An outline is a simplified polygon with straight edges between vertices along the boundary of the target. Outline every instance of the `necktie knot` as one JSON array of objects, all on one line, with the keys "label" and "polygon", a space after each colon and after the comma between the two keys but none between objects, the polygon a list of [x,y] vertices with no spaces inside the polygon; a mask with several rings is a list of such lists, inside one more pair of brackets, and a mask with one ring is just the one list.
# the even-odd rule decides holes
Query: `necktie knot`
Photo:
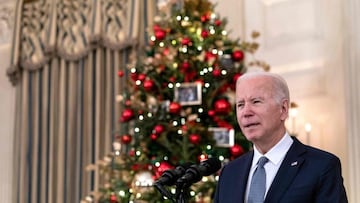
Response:
[{"label": "necktie knot", "polygon": [[258,161],[258,167],[262,167],[268,162],[268,158],[264,156],[260,157],[260,159]]}]

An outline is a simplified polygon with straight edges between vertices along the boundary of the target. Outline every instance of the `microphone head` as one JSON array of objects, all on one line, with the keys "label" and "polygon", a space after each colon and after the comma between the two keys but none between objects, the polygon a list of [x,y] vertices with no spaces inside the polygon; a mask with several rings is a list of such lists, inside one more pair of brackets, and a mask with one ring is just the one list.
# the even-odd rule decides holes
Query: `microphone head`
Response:
[{"label": "microphone head", "polygon": [[221,161],[216,158],[209,158],[209,159],[202,162],[198,165],[194,165],[190,166],[190,168],[186,170],[185,174],[180,178],[177,181],[177,185],[178,187],[182,187],[185,185],[191,184],[197,182],[201,180],[203,176],[207,176],[212,174],[218,171],[221,167]]},{"label": "microphone head", "polygon": [[156,181],[156,184],[166,185],[169,186],[174,184],[178,178],[185,174],[186,170],[193,164],[188,162],[186,163],[185,163],[176,167],[175,169],[171,169],[164,171],[160,178],[159,177]]},{"label": "microphone head", "polygon": [[203,170],[201,174],[203,176],[208,176],[218,171],[221,167],[221,161],[219,159],[212,157],[214,158],[210,158],[200,163],[200,166],[204,166],[206,169],[207,170]]}]

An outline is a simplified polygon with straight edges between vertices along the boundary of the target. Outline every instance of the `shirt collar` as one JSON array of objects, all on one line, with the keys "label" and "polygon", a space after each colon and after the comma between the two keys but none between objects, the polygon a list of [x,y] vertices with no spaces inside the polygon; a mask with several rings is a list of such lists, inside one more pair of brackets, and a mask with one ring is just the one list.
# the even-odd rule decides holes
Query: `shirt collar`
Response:
[{"label": "shirt collar", "polygon": [[252,165],[252,167],[255,167],[258,161],[261,156],[266,156],[269,160],[269,162],[271,162],[275,165],[279,164],[282,161],[293,142],[293,140],[287,132],[286,132],[282,139],[265,154],[264,155],[259,152],[256,148],[256,146],[254,146],[254,155]]}]

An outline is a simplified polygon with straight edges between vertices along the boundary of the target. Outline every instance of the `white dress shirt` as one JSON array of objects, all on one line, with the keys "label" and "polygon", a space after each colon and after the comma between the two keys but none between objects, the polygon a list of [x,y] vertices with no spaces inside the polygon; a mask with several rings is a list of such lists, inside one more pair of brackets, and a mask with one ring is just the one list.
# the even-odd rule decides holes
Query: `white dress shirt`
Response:
[{"label": "white dress shirt", "polygon": [[267,157],[269,160],[264,166],[266,173],[266,186],[265,197],[273,181],[276,174],[279,169],[282,162],[286,154],[291,146],[293,142],[293,141],[289,134],[285,132],[285,134],[281,140],[265,154],[261,154],[257,149],[255,145],[254,146],[254,155],[251,168],[249,174],[249,176],[246,189],[245,201],[243,202],[247,203],[250,185],[252,178],[252,176],[257,166],[257,163],[260,157],[263,156]]}]

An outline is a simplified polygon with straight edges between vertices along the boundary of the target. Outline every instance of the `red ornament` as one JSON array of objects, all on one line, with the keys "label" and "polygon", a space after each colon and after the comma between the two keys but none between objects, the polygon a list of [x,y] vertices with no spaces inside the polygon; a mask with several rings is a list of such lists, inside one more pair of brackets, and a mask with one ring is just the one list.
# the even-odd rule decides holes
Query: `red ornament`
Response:
[{"label": "red ornament", "polygon": [[110,203],[118,203],[117,198],[115,194],[111,194],[109,201],[110,199]]},{"label": "red ornament", "polygon": [[209,36],[209,32],[206,30],[202,30],[201,35],[202,38],[207,38]]},{"label": "red ornament", "polygon": [[221,114],[226,114],[230,112],[231,108],[231,104],[225,99],[220,99],[216,101],[215,100],[214,106],[215,112]]},{"label": "red ornament", "polygon": [[181,41],[181,43],[182,45],[191,46],[191,42],[192,43],[190,38],[188,37],[184,37]]},{"label": "red ornament", "polygon": [[173,114],[179,114],[181,110],[181,105],[179,103],[175,102],[171,102],[169,106],[169,112]]},{"label": "red ornament", "polygon": [[131,75],[130,76],[133,81],[136,81],[138,78],[138,74],[136,73],[131,73]]},{"label": "red ornament", "polygon": [[217,77],[221,76],[221,69],[217,68],[216,68],[212,71],[212,75],[215,77]]},{"label": "red ornament", "polygon": [[201,22],[204,22],[202,23],[209,21],[210,20],[210,16],[211,14],[212,13],[208,12],[206,13],[200,17]]},{"label": "red ornament", "polygon": [[160,134],[164,132],[165,128],[163,125],[158,124],[158,125],[155,126],[153,130],[153,133],[158,134]]},{"label": "red ornament", "polygon": [[118,71],[118,77],[120,77],[124,76],[124,72],[122,71]]},{"label": "red ornament", "polygon": [[233,60],[238,62],[239,61],[243,60],[244,58],[244,54],[241,50],[237,50],[232,53],[232,58]]},{"label": "red ornament", "polygon": [[151,91],[152,90],[154,86],[154,82],[151,80],[145,80],[143,84],[144,89],[147,91]]},{"label": "red ornament", "polygon": [[211,52],[212,51],[207,51],[205,54],[205,59],[204,57],[205,61],[208,61],[216,58],[216,55]]},{"label": "red ornament", "polygon": [[150,137],[151,140],[155,141],[158,137],[158,135],[156,134],[151,134]]},{"label": "red ornament", "polygon": [[120,120],[122,122],[126,122],[130,120],[134,117],[134,113],[132,109],[124,109],[124,111],[122,113]]},{"label": "red ornament", "polygon": [[237,157],[243,154],[244,152],[244,150],[240,145],[236,144],[230,148],[230,152],[233,157]]},{"label": "red ornament", "polygon": [[146,75],[144,73],[140,73],[137,77],[138,80],[143,81],[146,79]]},{"label": "red ornament", "polygon": [[128,153],[128,154],[130,157],[134,157],[136,153],[135,154],[135,149],[132,148]]},{"label": "red ornament", "polygon": [[156,23],[153,27],[153,30],[156,31],[161,30],[161,27],[157,24]]},{"label": "red ornament", "polygon": [[159,29],[155,31],[154,35],[155,35],[156,40],[161,40],[165,39],[166,35],[166,31],[160,28]]},{"label": "red ornament", "polygon": [[222,22],[220,21],[222,20],[217,19],[216,21],[215,19],[215,24],[216,26],[220,26]]},{"label": "red ornament", "polygon": [[216,114],[214,110],[209,110],[208,113],[209,116],[212,117]]},{"label": "red ornament", "polygon": [[190,68],[190,63],[188,61],[184,61],[181,65],[181,70],[185,72]]},{"label": "red ornament", "polygon": [[164,172],[167,170],[173,169],[174,167],[167,162],[163,161],[164,162],[160,162],[159,166],[154,168],[156,169],[155,173],[155,177],[157,177],[157,178],[161,176],[163,173]]},{"label": "red ornament", "polygon": [[132,137],[130,135],[124,134],[126,135],[122,135],[121,138],[121,142],[124,144],[128,144],[132,141]]},{"label": "red ornament", "polygon": [[193,145],[198,145],[199,144],[201,139],[200,135],[196,134],[190,134],[189,139],[190,143],[195,144]]},{"label": "red ornament", "polygon": [[[175,82],[176,80],[177,79],[173,76],[169,78],[170,83],[171,82]],[[164,85],[167,86],[167,84]]]}]

